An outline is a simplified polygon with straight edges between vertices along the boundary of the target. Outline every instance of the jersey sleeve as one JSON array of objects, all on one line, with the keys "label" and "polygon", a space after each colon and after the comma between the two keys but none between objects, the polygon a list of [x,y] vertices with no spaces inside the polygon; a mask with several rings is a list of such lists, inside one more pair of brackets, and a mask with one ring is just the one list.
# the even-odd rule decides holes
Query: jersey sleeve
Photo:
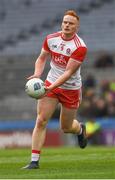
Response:
[{"label": "jersey sleeve", "polygon": [[50,52],[50,50],[48,46],[47,37],[46,37],[43,43],[42,48],[47,51]]},{"label": "jersey sleeve", "polygon": [[87,52],[87,48],[85,47],[80,47],[74,51],[71,56],[71,58],[72,58],[80,62],[83,62]]}]

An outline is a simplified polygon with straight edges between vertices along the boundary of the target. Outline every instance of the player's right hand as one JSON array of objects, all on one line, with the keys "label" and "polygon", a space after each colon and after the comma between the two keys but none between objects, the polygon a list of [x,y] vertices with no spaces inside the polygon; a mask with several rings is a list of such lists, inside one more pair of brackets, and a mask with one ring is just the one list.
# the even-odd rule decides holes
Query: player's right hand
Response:
[{"label": "player's right hand", "polygon": [[33,78],[39,78],[38,75],[32,74],[34,75],[32,75],[26,78],[29,80]]}]

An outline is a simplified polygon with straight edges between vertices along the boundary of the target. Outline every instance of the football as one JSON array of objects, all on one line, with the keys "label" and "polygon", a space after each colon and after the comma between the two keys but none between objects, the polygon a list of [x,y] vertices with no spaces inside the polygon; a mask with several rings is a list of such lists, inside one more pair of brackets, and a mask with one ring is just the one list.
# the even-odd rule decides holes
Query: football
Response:
[{"label": "football", "polygon": [[43,95],[45,94],[45,87],[44,83],[41,79],[37,78],[33,78],[29,80],[28,80],[25,86],[25,91],[29,96],[33,98],[38,99]]}]

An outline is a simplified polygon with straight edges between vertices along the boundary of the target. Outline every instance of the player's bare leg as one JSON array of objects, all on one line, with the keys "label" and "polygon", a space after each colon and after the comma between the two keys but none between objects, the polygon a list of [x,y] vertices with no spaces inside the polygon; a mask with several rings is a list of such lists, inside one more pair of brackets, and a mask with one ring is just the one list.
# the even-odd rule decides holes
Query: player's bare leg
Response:
[{"label": "player's bare leg", "polygon": [[86,128],[84,124],[79,122],[76,118],[77,110],[75,109],[70,109],[63,106],[62,106],[61,110],[60,119],[61,127],[65,134],[66,133],[70,133],[77,134],[79,146],[82,148],[85,148],[87,144],[86,129]]},{"label": "player's bare leg", "polygon": [[55,110],[58,103],[58,100],[55,98],[51,98],[45,97],[39,101],[37,108],[37,114],[38,112],[36,123],[33,131],[32,138],[32,150],[31,163],[23,168],[27,169],[35,169],[39,167],[40,152],[45,140],[46,134],[46,126],[48,121],[51,117]]},{"label": "player's bare leg", "polygon": [[[42,99],[41,99],[38,104],[37,109],[37,113],[38,113],[35,127],[33,131],[32,140],[32,149],[36,149],[41,150],[42,147],[44,143],[45,139],[46,130],[46,126],[48,121],[51,117],[55,110],[58,103],[58,100],[56,98],[52,98],[46,97]],[[39,136],[39,140],[38,142],[38,138]]]}]

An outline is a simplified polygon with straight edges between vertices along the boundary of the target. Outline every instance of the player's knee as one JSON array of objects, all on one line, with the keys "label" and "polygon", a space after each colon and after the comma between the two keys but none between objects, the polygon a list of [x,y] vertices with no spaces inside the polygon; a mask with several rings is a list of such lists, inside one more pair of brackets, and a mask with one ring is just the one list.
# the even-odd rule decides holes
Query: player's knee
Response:
[{"label": "player's knee", "polygon": [[61,129],[62,129],[64,133],[69,133],[70,132],[70,128],[67,126],[62,126]]},{"label": "player's knee", "polygon": [[43,117],[38,117],[40,118],[37,118],[36,122],[36,126],[35,124],[36,128],[40,129],[44,129],[46,127],[47,123],[47,119]]}]

